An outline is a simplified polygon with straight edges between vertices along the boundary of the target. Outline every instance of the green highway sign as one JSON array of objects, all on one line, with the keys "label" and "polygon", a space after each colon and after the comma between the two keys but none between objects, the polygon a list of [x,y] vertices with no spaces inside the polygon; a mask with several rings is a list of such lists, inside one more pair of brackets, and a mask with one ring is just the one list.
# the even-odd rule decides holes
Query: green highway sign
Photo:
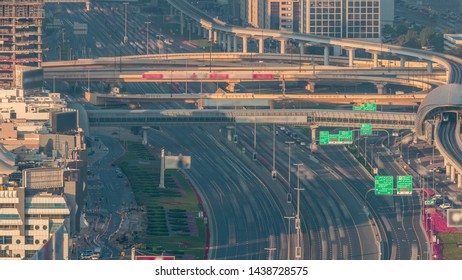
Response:
[{"label": "green highway sign", "polygon": [[377,107],[375,103],[365,103],[361,106],[353,106],[353,111],[371,111],[375,112],[377,111]]},{"label": "green highway sign", "polygon": [[351,131],[339,131],[338,138],[339,144],[352,144],[353,142],[353,132]]},{"label": "green highway sign", "polygon": [[320,138],[319,136],[320,142],[319,140],[320,145],[337,144],[352,144],[353,142],[353,132],[351,131],[341,131],[340,130],[338,134],[331,134],[327,131],[320,131]]},{"label": "green highway sign", "polygon": [[426,206],[434,206],[435,205],[435,201],[431,200],[426,200],[425,203]]},{"label": "green highway sign", "polygon": [[375,194],[378,195],[393,195],[393,176],[375,176]]},{"label": "green highway sign", "polygon": [[327,131],[320,131],[320,142],[319,140],[320,145],[325,145],[329,144],[329,132]]},{"label": "green highway sign", "polygon": [[412,193],[412,176],[397,176],[397,194],[406,195],[411,195]]},{"label": "green highway sign", "polygon": [[360,135],[372,135],[372,124],[360,124]]},{"label": "green highway sign", "polygon": [[363,107],[363,111],[371,111],[375,112],[377,111],[377,107],[375,103],[364,103]]}]

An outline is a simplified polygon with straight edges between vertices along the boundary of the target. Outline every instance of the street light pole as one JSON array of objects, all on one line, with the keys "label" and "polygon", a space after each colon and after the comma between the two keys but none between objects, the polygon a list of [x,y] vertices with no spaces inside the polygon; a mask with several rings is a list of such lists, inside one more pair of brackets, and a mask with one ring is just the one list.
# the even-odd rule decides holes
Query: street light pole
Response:
[{"label": "street light pole", "polygon": [[287,248],[287,260],[290,260],[290,255],[291,239],[291,229],[290,224],[291,226],[290,220],[296,218],[292,216],[285,216],[284,219],[285,217],[288,221],[288,238],[287,243],[288,241]]},{"label": "street light pole", "polygon": [[129,3],[127,2],[122,3],[124,4],[125,8],[125,15],[124,32],[124,36],[123,43],[126,44],[128,43],[127,26],[127,6]]},{"label": "street light pole", "polygon": [[288,144],[288,150],[289,148],[288,155],[288,196],[290,192],[291,194],[291,169],[290,171],[291,165],[291,145],[295,142],[293,141],[285,141],[286,144]]},{"label": "street light pole", "polygon": [[297,190],[297,211],[295,221],[295,227],[297,231],[297,241],[295,253],[295,259],[301,259],[301,250],[300,241],[301,243],[300,236],[301,232],[300,219],[300,191],[305,189],[300,188],[300,176],[299,172],[300,170],[300,166],[303,166],[303,163],[296,163],[295,166],[297,166],[297,188],[294,190]]},{"label": "street light pole", "polygon": [[149,37],[149,24],[152,22],[145,22],[146,26],[147,26],[146,33],[146,53],[148,56],[148,51],[149,51],[148,47]]}]

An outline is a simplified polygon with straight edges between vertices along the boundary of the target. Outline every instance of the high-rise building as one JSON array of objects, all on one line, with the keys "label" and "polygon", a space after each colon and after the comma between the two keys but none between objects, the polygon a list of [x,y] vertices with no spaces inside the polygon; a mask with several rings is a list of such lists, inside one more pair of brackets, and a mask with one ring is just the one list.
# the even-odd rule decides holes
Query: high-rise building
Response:
[{"label": "high-rise building", "polygon": [[265,28],[277,30],[285,30],[290,31],[299,32],[300,22],[300,3],[298,0],[292,1],[294,0],[269,0],[269,4],[267,7],[268,10],[266,14],[267,16],[266,21],[265,19],[266,24]]},{"label": "high-rise building", "polygon": [[380,29],[381,25],[380,22],[380,0],[346,0],[345,27],[346,30],[345,35],[346,38],[369,39],[376,39],[380,40],[381,36]]},{"label": "high-rise building", "polygon": [[301,16],[300,29],[302,33],[306,33],[341,38],[372,39],[380,39],[380,4],[381,0],[301,0]]},{"label": "high-rise building", "polygon": [[344,5],[344,0],[301,0],[301,11],[300,32],[303,33],[321,35],[340,38],[344,36],[344,11],[343,13]]},{"label": "high-rise building", "polygon": [[240,0],[240,13],[241,21],[244,26],[251,26],[257,28],[265,28],[265,21],[266,17],[265,12],[266,12],[267,0]]},{"label": "high-rise building", "polygon": [[22,88],[14,83],[20,80],[16,78],[16,72],[20,68],[26,66],[40,66],[42,59],[42,50],[41,46],[42,40],[42,31],[41,29],[44,16],[43,4],[45,0],[2,0],[0,3],[0,44],[0,88]]}]

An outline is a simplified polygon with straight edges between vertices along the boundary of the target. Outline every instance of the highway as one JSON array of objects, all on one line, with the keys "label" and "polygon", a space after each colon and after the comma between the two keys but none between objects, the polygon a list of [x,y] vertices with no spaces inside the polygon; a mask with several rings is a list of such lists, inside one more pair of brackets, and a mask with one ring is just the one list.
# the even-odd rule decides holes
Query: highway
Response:
[{"label": "highway", "polygon": [[458,130],[456,129],[457,125],[460,125],[457,120],[457,114],[453,113],[444,113],[448,115],[448,121],[444,121],[440,122],[438,133],[438,136],[444,149],[452,156],[452,160],[456,161],[462,167],[462,152],[461,148],[459,144],[461,141],[456,138],[461,136],[457,132]]},{"label": "highway", "polygon": [[[372,193],[367,196],[368,200],[376,199],[374,204],[370,204],[381,218],[381,219],[386,220],[385,224],[391,247],[390,254],[391,259],[409,260],[410,259],[430,259],[428,241],[421,226],[421,196],[415,191],[412,196],[376,196]],[[385,176],[398,176],[407,175],[406,171],[398,161],[399,157],[391,153],[389,149],[385,148],[383,143],[388,136],[377,137],[375,136],[371,137],[363,136],[359,140],[357,145],[364,156],[364,147],[367,146],[367,151],[368,165],[373,161],[372,166],[378,169],[378,175]],[[369,189],[373,188],[373,181],[371,180]]]},{"label": "highway", "polygon": [[[288,215],[290,207],[279,198],[285,198],[285,192],[281,189],[276,187],[275,183],[262,176],[261,169],[251,169],[247,167],[248,162],[242,161],[238,153],[229,149],[221,138],[217,127],[205,129],[196,127],[191,127],[180,130],[163,128],[162,131],[149,130],[150,143],[158,147],[163,147],[173,154],[192,155],[192,168],[185,172],[195,185],[205,204],[206,213],[209,221],[210,237],[209,259],[267,259],[269,253],[273,259],[286,259],[286,225],[283,217]],[[264,248],[277,248],[276,252],[268,253]]]},{"label": "highway", "polygon": [[[293,143],[291,151],[291,163],[301,163],[305,164],[300,168],[300,187],[305,189],[301,192],[301,207],[302,229],[304,244],[305,259],[380,259],[379,246],[374,229],[364,211],[362,198],[355,191],[352,184],[344,178],[341,168],[336,164],[328,164],[316,155],[310,153],[308,147]],[[296,192],[297,180],[295,167],[291,166],[291,188],[288,190],[288,147],[284,142],[293,140],[280,130],[276,139],[276,169],[278,173],[278,177],[286,190],[291,194],[291,200],[294,208],[296,208]],[[266,166],[268,177],[271,171],[272,151],[271,131],[265,127],[257,129],[257,149],[259,162]],[[241,126],[238,130],[239,140],[239,146],[246,148],[247,157],[251,158],[251,153],[253,149],[253,132],[249,134],[250,128]]]}]

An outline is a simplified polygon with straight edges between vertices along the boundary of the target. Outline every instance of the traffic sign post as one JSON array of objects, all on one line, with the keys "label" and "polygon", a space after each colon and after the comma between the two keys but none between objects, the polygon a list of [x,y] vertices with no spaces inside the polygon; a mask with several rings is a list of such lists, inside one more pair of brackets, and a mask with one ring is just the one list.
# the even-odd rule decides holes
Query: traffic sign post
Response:
[{"label": "traffic sign post", "polygon": [[413,189],[412,182],[412,176],[397,176],[397,194],[400,195],[412,195],[412,187]]},{"label": "traffic sign post", "polygon": [[375,194],[378,195],[393,195],[393,176],[375,176]]},{"label": "traffic sign post", "polygon": [[373,131],[372,126],[372,124],[360,124],[360,135],[372,135]]}]

